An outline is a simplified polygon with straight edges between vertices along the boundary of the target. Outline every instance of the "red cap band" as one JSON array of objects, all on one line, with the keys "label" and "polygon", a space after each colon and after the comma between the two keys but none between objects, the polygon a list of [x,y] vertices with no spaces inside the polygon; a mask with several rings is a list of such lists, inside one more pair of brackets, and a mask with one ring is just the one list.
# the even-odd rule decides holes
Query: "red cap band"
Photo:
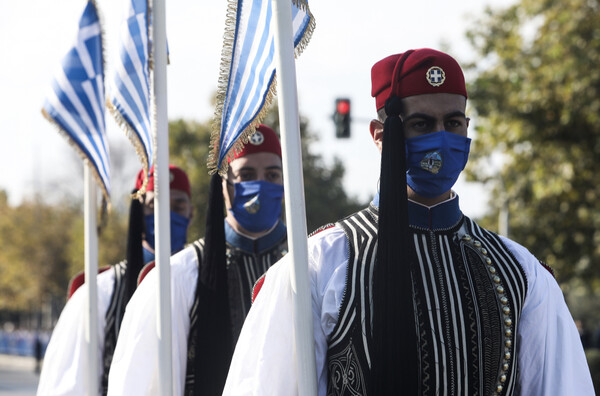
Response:
[{"label": "red cap band", "polygon": [[400,98],[416,95],[436,93],[448,93],[457,94],[467,97],[464,76],[461,68],[454,58],[442,52],[427,48],[410,50],[404,53],[389,56],[378,62],[372,68],[372,90],[371,95],[375,97],[377,110],[383,108],[387,99],[394,95]]},{"label": "red cap band", "polygon": [[[169,165],[169,171],[170,189],[179,190],[186,192],[191,200],[191,188],[189,180],[187,174],[183,170],[178,167],[174,165]],[[154,167],[152,166],[150,170],[147,187],[147,191],[154,191],[153,174]],[[143,170],[140,170],[137,176],[136,185],[135,187],[138,191],[142,186],[144,178],[144,174]]]},{"label": "red cap band", "polygon": [[281,147],[279,138],[272,128],[262,124],[261,123],[257,128],[255,133],[250,137],[248,142],[240,152],[235,155],[235,159],[251,154],[263,152],[269,152],[281,157]]}]

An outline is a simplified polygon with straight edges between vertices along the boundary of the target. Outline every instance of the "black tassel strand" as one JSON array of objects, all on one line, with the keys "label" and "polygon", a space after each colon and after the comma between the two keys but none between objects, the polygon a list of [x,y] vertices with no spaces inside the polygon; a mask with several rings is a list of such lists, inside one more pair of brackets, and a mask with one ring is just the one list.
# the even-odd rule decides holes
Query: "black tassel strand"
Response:
[{"label": "black tassel strand", "polygon": [[198,302],[198,312],[197,317],[200,322],[197,327],[197,335],[192,335],[195,339],[195,395],[217,396],[222,394],[232,355],[232,341],[228,295],[227,272],[225,254],[226,248],[224,224],[224,203],[222,191],[222,182],[219,174],[214,174],[211,178],[207,214],[204,256],[199,268],[199,273],[197,286]]},{"label": "black tassel strand", "polygon": [[407,395],[411,396],[419,394],[419,375],[418,350],[412,287],[411,264],[413,245],[409,239],[406,173],[406,161],[404,131],[400,115],[400,98],[392,97],[386,103],[386,118],[384,126],[380,180],[380,197],[378,239],[378,247],[374,274],[373,297],[373,337],[374,351],[372,363],[372,395]]}]

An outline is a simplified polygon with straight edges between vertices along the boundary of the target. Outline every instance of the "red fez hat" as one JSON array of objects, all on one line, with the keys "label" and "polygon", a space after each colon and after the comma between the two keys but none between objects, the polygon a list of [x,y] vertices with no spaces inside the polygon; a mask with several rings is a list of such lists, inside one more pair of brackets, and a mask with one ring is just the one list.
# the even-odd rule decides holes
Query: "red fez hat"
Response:
[{"label": "red fez hat", "polygon": [[[169,164],[169,171],[170,189],[174,189],[179,190],[186,192],[191,200],[191,188],[189,180],[187,174],[180,168],[174,165]],[[153,178],[154,174],[154,169],[153,165],[150,169],[150,173],[148,178],[147,191],[152,191],[154,188]],[[144,171],[141,169],[137,176],[135,189],[138,190],[142,187],[144,179]]]},{"label": "red fez hat", "polygon": [[279,138],[273,129],[261,123],[257,128],[254,134],[250,136],[248,143],[244,145],[243,149],[235,155],[234,160],[249,154],[253,154],[263,152],[273,153],[281,158],[281,147]]},{"label": "red fez hat", "polygon": [[442,52],[427,48],[410,50],[403,53],[389,56],[376,63],[372,68],[372,90],[371,95],[376,98],[376,110],[383,108],[387,99],[394,95],[400,98],[416,95],[436,93],[448,93],[457,94],[467,97],[464,76],[461,68],[454,58]]}]

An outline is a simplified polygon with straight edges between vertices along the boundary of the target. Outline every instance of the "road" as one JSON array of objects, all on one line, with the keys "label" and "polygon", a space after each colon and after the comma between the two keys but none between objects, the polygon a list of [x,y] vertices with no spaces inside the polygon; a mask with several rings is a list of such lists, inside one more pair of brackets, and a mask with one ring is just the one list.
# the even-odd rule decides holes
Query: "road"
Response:
[{"label": "road", "polygon": [[35,373],[35,360],[31,357],[13,356],[0,354],[0,396],[34,396],[36,391],[39,378],[39,375]]}]

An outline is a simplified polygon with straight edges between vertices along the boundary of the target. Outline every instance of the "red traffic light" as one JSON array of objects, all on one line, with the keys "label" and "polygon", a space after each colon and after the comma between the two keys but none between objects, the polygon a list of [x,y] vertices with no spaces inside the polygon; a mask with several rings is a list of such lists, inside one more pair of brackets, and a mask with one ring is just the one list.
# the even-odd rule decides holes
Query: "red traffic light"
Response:
[{"label": "red traffic light", "polygon": [[349,98],[337,98],[335,104],[335,112],[333,116],[334,121],[336,129],[336,138],[350,138],[351,110],[351,102]]},{"label": "red traffic light", "polygon": [[348,100],[338,100],[336,104],[336,109],[337,113],[344,115],[346,115],[350,113],[350,101]]}]

